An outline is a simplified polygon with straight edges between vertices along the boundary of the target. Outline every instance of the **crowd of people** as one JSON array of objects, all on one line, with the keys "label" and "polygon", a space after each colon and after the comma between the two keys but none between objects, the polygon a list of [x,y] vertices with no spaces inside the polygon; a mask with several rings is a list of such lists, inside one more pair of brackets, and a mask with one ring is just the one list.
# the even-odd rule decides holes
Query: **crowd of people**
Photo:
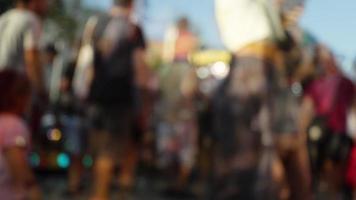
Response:
[{"label": "crowd of people", "polygon": [[15,0],[15,7],[0,16],[0,198],[6,200],[28,199],[37,200],[44,198],[40,185],[28,160],[29,152],[42,145],[39,136],[43,120],[50,112],[64,134],[64,150],[70,155],[71,165],[68,170],[68,191],[71,196],[80,195],[83,176],[82,157],[88,153],[95,159],[92,170],[90,200],[109,200],[113,181],[119,185],[120,198],[128,200],[136,185],[138,168],[142,165],[154,168],[159,178],[164,178],[167,186],[161,193],[168,197],[221,200],[236,199],[356,199],[356,146],[354,146],[356,118],[355,85],[343,73],[331,50],[301,28],[298,22],[304,7],[304,1],[276,1],[271,5],[274,17],[266,18],[272,36],[252,40],[247,43],[235,42],[241,36],[230,33],[234,20],[219,17],[218,24],[224,41],[232,56],[229,70],[209,95],[204,94],[201,80],[209,76],[200,76],[190,57],[201,48],[199,37],[192,31],[188,18],[182,18],[168,31],[164,39],[162,58],[164,64],[158,72],[151,69],[146,61],[147,45],[143,30],[131,18],[134,8],[134,0],[115,0],[112,7],[107,13],[90,17],[86,24],[79,42],[68,62],[57,60],[60,53],[54,44],[47,44],[45,48],[41,48],[42,24],[49,7],[47,0]]}]

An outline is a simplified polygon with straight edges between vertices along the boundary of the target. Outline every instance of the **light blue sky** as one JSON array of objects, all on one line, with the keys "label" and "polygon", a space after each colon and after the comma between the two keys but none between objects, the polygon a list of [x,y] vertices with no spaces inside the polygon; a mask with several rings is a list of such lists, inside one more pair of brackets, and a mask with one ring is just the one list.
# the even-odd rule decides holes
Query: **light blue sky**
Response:
[{"label": "light blue sky", "polygon": [[305,14],[302,23],[302,25],[316,35],[318,39],[325,43],[333,49],[336,53],[346,57],[347,60],[352,59],[356,54],[356,0],[310,0],[307,5]]},{"label": "light blue sky", "polygon": [[[311,32],[321,41],[332,48],[337,54],[345,57],[345,61],[350,62],[356,54],[356,0],[308,0],[305,14],[302,21],[302,26]],[[161,38],[166,27],[180,16],[188,16],[191,18],[193,25],[204,41],[211,47],[220,47],[221,44],[215,22],[214,15],[214,5],[213,0],[146,0],[148,7],[145,17],[145,30],[147,37],[155,39]],[[110,6],[112,0],[85,0],[88,5],[97,6],[104,9]]]},{"label": "light blue sky", "polygon": [[[188,16],[192,23],[194,30],[201,36],[203,41],[212,47],[222,47],[219,37],[218,31],[215,23],[214,12],[214,0],[136,0],[142,2],[146,1],[147,8],[145,14],[144,22],[145,30],[146,35],[151,39],[157,40],[163,38],[164,30],[181,16]],[[86,4],[92,6],[105,9],[111,5],[111,0],[102,0],[98,1],[92,0],[84,0]]]}]

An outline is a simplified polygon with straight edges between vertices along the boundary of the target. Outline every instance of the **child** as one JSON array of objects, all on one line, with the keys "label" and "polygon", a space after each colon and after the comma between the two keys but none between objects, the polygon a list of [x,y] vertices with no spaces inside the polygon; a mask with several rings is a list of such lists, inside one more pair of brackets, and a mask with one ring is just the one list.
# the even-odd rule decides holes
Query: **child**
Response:
[{"label": "child", "polygon": [[30,144],[30,134],[27,126],[25,122],[22,118],[29,106],[31,95],[30,83],[26,76],[10,70],[5,70],[0,72],[0,195],[1,199],[18,200],[27,199],[36,200],[41,199],[41,194],[33,173],[28,163],[27,156]]}]

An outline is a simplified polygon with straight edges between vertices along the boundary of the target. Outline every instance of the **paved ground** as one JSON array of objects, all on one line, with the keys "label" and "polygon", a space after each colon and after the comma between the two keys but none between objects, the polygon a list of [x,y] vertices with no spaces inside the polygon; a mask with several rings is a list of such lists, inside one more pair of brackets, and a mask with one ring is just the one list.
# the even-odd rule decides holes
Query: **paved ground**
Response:
[{"label": "paved ground", "polygon": [[[84,189],[80,196],[75,197],[71,197],[66,194],[67,185],[66,182],[66,174],[39,174],[39,180],[43,189],[44,193],[44,200],[87,200],[90,192],[90,180],[85,180]],[[148,181],[148,179],[142,178],[138,178],[136,188],[134,193],[128,200],[192,200],[198,198],[187,198],[179,197],[173,198],[162,194],[162,189],[168,184],[161,181]],[[113,186],[111,195],[113,200],[117,200],[119,195],[119,190],[117,187]]]}]

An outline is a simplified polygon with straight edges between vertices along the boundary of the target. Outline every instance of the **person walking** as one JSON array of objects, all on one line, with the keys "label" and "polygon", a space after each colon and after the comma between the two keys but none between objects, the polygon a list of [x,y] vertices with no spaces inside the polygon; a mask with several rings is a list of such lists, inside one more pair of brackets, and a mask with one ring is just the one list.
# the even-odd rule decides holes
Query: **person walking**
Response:
[{"label": "person walking", "polygon": [[0,71],[9,68],[16,70],[27,75],[36,91],[39,93],[44,93],[45,89],[41,63],[40,60],[40,41],[42,30],[42,24],[41,20],[45,17],[48,9],[48,0],[15,0],[15,8],[4,13],[0,18]]},{"label": "person walking", "polygon": [[103,15],[91,17],[84,32],[84,38],[88,39],[93,50],[93,61],[91,71],[91,77],[88,85],[89,91],[86,99],[89,106],[89,111],[88,115],[91,125],[90,130],[89,147],[94,156],[94,174],[93,192],[91,196],[91,200],[102,200],[109,199],[112,178],[116,167],[120,166],[119,185],[121,190],[132,190],[135,180],[135,170],[138,157],[137,147],[133,139],[132,129],[135,112],[135,108],[139,89],[145,87],[147,80],[148,69],[146,67],[144,58],[146,45],[143,33],[140,27],[131,20],[131,15],[133,11],[134,0],[115,0],[114,4],[109,13]]}]

